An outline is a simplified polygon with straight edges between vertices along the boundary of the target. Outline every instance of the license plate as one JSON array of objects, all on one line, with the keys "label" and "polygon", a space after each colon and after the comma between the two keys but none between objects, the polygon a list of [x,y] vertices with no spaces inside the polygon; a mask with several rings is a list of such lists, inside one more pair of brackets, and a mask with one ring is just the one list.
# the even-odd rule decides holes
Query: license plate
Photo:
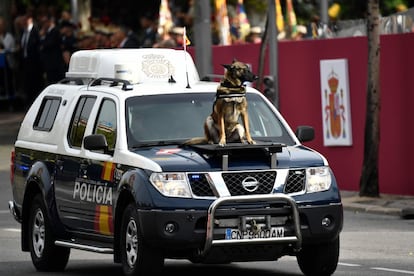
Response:
[{"label": "license plate", "polygon": [[225,232],[225,239],[228,240],[233,240],[252,239],[256,239],[279,238],[284,237],[284,228],[282,227],[272,227],[269,229],[262,229],[258,231],[252,231],[248,230],[243,232],[238,229],[227,228]]}]

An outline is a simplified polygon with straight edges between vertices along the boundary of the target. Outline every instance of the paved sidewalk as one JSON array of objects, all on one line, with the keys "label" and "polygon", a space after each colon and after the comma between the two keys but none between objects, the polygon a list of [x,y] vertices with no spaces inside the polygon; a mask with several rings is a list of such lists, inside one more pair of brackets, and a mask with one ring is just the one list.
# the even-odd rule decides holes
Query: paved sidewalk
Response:
[{"label": "paved sidewalk", "polygon": [[3,130],[2,126],[4,125],[16,123],[20,123],[23,120],[25,113],[21,111],[17,112],[4,112],[0,111],[0,130]]},{"label": "paved sidewalk", "polygon": [[[342,201],[345,210],[351,210],[355,211],[391,215],[398,216],[404,219],[414,219],[414,196],[391,195],[387,194],[381,194],[379,198],[364,197],[360,197],[357,191],[341,191]],[[24,116],[24,112],[0,112],[0,132],[5,130],[4,127],[11,124],[19,124]]]},{"label": "paved sidewalk", "polygon": [[391,215],[398,216],[404,219],[414,219],[414,196],[393,195],[387,194],[381,194],[379,198],[371,197],[360,197],[357,191],[341,191],[342,201],[345,210],[351,210],[355,211],[373,213]]}]

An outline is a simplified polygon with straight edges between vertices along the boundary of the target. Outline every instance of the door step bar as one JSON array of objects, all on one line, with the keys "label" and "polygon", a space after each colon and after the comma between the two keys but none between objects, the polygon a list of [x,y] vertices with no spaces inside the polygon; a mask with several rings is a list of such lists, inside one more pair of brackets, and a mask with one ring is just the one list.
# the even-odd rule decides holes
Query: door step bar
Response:
[{"label": "door step bar", "polygon": [[98,253],[108,254],[112,254],[113,253],[113,249],[112,248],[98,247],[81,244],[69,241],[63,241],[57,240],[56,242],[55,240],[55,245],[65,247],[76,249],[93,252]]}]

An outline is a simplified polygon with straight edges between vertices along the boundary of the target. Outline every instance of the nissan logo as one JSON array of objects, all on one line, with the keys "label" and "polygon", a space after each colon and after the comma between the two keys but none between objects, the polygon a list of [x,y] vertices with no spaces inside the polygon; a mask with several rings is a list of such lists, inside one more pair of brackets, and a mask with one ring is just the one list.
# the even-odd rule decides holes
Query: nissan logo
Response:
[{"label": "nissan logo", "polygon": [[250,177],[246,177],[242,182],[242,185],[245,190],[249,192],[253,192],[257,190],[259,186],[260,183],[258,182],[256,178],[249,176]]}]

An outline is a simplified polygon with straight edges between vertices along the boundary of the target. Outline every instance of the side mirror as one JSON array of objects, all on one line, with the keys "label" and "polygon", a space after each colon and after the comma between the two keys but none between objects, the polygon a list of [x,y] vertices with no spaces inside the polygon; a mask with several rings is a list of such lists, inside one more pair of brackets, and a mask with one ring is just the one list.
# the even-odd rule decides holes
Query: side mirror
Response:
[{"label": "side mirror", "polygon": [[315,129],[311,126],[298,126],[295,132],[295,134],[299,140],[301,142],[313,141],[315,135],[314,130]]},{"label": "side mirror", "polygon": [[102,150],[105,152],[103,153],[108,153],[108,144],[106,138],[103,134],[93,134],[85,137],[83,142],[84,144],[84,148],[88,150]]}]

